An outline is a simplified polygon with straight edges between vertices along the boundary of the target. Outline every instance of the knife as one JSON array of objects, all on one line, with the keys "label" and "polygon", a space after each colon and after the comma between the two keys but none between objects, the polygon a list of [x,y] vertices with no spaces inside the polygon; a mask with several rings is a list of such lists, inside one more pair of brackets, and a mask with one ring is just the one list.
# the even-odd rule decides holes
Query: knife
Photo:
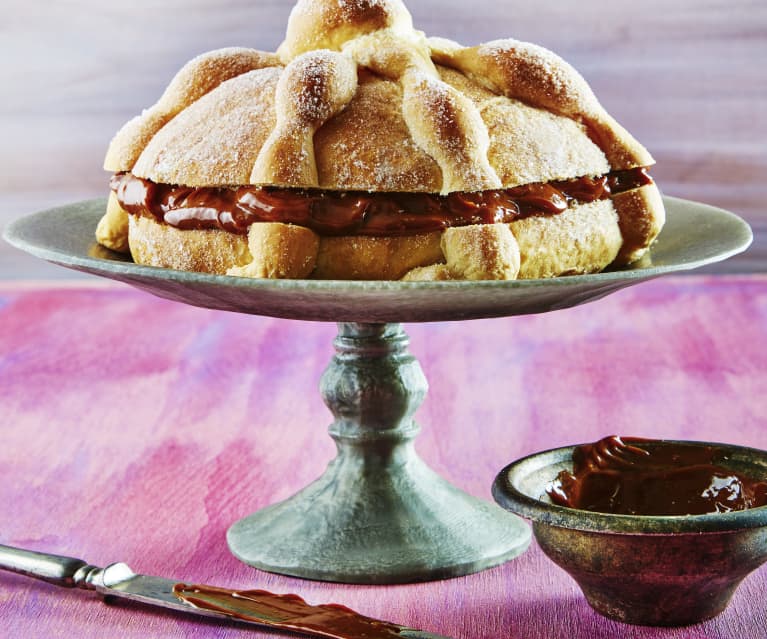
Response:
[{"label": "knife", "polygon": [[43,553],[0,545],[0,569],[39,579],[58,586],[94,590],[104,596],[112,596],[193,614],[254,624],[263,628],[285,630],[313,636],[340,639],[355,639],[362,637],[373,639],[450,639],[445,637],[364,616],[338,604],[312,606],[296,595],[279,595],[260,590],[231,590],[201,585],[188,585],[165,578],[136,574],[124,563],[115,563],[103,568],[91,565],[80,559]]}]

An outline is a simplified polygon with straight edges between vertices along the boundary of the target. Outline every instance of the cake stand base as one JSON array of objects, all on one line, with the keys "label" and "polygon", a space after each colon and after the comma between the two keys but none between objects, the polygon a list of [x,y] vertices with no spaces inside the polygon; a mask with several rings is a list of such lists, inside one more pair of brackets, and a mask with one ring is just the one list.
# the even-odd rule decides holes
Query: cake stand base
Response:
[{"label": "cake stand base", "polygon": [[235,523],[228,531],[227,542],[234,555],[249,565],[272,572],[312,579],[353,583],[400,583],[452,577],[475,572],[504,562],[523,552],[530,542],[530,529],[522,520],[492,504],[463,493],[434,472],[417,456],[412,443],[419,429],[412,417],[429,388],[417,361],[407,352],[408,338],[399,324],[343,324],[335,341],[336,354],[322,378],[321,387],[324,400],[336,418],[329,430],[338,447],[338,454],[321,477],[289,499],[265,508]]}]

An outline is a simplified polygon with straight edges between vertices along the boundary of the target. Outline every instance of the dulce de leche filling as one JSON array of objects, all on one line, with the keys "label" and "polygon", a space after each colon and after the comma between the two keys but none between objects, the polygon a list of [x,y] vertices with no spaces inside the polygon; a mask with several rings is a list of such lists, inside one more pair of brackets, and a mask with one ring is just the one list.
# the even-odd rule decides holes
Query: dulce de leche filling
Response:
[{"label": "dulce de leche filling", "polygon": [[615,171],[600,177],[583,177],[571,180],[521,185],[510,189],[452,193],[445,196],[427,193],[336,191],[250,186],[228,187],[194,187],[160,184],[125,173],[115,174],[109,183],[122,208],[131,214],[153,217],[156,221],[182,229],[219,229],[238,234],[247,234],[249,226],[258,222],[279,222],[307,227],[323,236],[344,235],[394,236],[435,231],[454,226],[511,222],[528,217],[562,214],[573,202],[586,203],[608,198],[612,195],[654,183],[644,167],[622,171]]},{"label": "dulce de leche filling", "polygon": [[596,512],[637,515],[689,515],[736,511],[767,505],[767,482],[748,477],[727,467],[726,460],[714,447],[670,442],[654,446],[652,440],[611,436],[597,442],[576,447],[573,453],[573,471],[562,471],[546,490],[553,502],[558,505]]}]

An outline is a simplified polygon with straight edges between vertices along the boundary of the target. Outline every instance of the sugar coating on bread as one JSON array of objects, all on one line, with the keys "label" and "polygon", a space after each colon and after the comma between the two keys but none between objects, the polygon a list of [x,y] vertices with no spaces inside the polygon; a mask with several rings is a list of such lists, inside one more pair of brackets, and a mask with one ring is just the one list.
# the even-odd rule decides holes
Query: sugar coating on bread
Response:
[{"label": "sugar coating on bread", "polygon": [[113,171],[127,171],[132,169],[139,156],[158,131],[178,114],[225,81],[253,70],[279,65],[279,60],[275,54],[242,48],[225,48],[205,53],[191,60],[178,72],[160,98],[154,105],[128,122],[114,137],[109,147],[104,164],[105,169]]},{"label": "sugar coating on bread", "polygon": [[244,266],[252,261],[246,237],[212,230],[198,230],[184,231],[169,225],[160,224],[150,218],[130,215],[129,220],[129,230],[130,252],[135,262],[139,264],[186,271],[192,271],[223,275],[234,266]]},{"label": "sugar coating on bread", "polygon": [[296,4],[289,17],[285,41],[280,46],[277,53],[283,61],[288,61],[307,51],[325,48],[337,51],[348,41],[365,34],[379,30],[390,29],[406,33],[413,31],[412,18],[402,2],[398,0],[347,0],[325,1],[303,0]]},{"label": "sugar coating on bread", "polygon": [[612,202],[608,199],[572,207],[560,215],[518,220],[508,225],[518,244],[521,258],[518,277],[522,279],[549,278],[566,275],[598,272],[614,261],[620,249],[622,242],[617,213]]},{"label": "sugar coating on bread", "polygon": [[[407,190],[441,193],[511,187],[530,177],[537,182],[553,178],[529,168],[531,154],[517,155],[520,144],[506,148],[497,135],[514,127],[499,128],[499,112],[527,109],[518,120],[543,121],[563,136],[559,147],[578,147],[570,163],[554,145],[538,145],[535,156],[539,164],[554,166],[557,180],[604,174],[606,166],[619,170],[653,163],[648,153],[602,109],[586,82],[569,64],[545,48],[514,40],[501,40],[471,48],[428,38],[414,28],[408,11],[400,0],[300,0],[290,15],[286,38],[275,55],[247,49],[224,49],[193,59],[180,71],[156,106],[127,124],[110,145],[106,165],[112,170],[128,170],[154,181],[198,186],[231,184],[234,176],[244,176],[236,184],[376,190],[401,190],[401,172],[390,158],[401,158],[400,145],[415,147],[441,169],[439,177],[429,170],[420,182],[410,179]],[[345,144],[317,145],[325,127],[340,131],[333,121],[349,109],[355,109],[364,134],[373,135],[392,109],[390,104],[370,101],[355,78],[370,72],[400,87],[394,104],[401,110],[406,129],[389,142],[379,137],[379,165],[352,180],[333,183],[323,166],[339,165],[338,175],[354,174],[355,147],[363,135],[351,133]],[[259,68],[271,79],[254,95],[240,92],[241,108],[225,111],[218,102],[227,98],[219,86]],[[212,124],[211,144],[187,144],[202,137],[201,122]],[[209,159],[213,147],[230,156],[217,168]],[[235,117],[236,126],[219,126],[218,119]],[[190,108],[196,117],[184,117]]]},{"label": "sugar coating on bread", "polygon": [[511,39],[503,39],[473,47],[439,51],[436,57],[443,64],[453,66],[487,87],[509,98],[513,98],[581,122],[587,126],[595,142],[605,154],[612,168],[621,169],[652,165],[654,161],[648,152],[604,110],[583,78],[572,66],[552,52],[540,46]]},{"label": "sugar coating on bread", "polygon": [[308,277],[315,268],[320,239],[312,230],[303,227],[279,223],[252,224],[248,233],[248,247],[253,260],[243,266],[231,266],[225,274],[244,277],[280,279],[299,279]]},{"label": "sugar coating on bread", "polygon": [[[436,161],[413,140],[403,114],[403,91],[399,83],[371,74],[361,74],[355,99],[337,116],[333,118],[315,134],[314,141],[320,187],[339,190],[414,191],[438,191],[442,182],[442,172]],[[375,110],[378,119],[375,127],[370,127],[369,114]]]},{"label": "sugar coating on bread", "polygon": [[[609,172],[610,167],[604,155],[591,141],[582,124],[527,105],[519,101],[497,98],[481,103],[481,113],[489,131],[489,141],[488,156],[500,179],[507,188],[518,185],[567,179],[575,172],[581,175],[600,175]],[[568,140],[564,145],[561,140]]]},{"label": "sugar coating on bread", "polygon": [[403,114],[416,144],[427,152],[440,166],[443,179],[441,193],[445,194],[455,191],[477,191],[501,188],[501,182],[488,159],[489,137],[479,111],[472,101],[450,86],[438,79],[414,70],[407,73],[404,82]]},{"label": "sugar coating on bread", "polygon": [[260,151],[249,179],[249,183],[299,187],[319,185],[314,148],[314,136],[318,128],[334,115],[344,109],[357,91],[357,69],[348,58],[332,51],[318,50],[302,54],[287,65],[278,82],[275,96],[276,124]]},{"label": "sugar coating on bread", "polygon": [[[198,56],[181,69],[156,104],[126,124],[111,142],[104,166],[159,183],[206,187],[247,185],[348,191],[452,193],[514,188],[521,185],[573,179],[654,164],[651,155],[604,110],[581,75],[557,55],[537,45],[507,38],[469,48],[442,38],[427,38],[413,27],[412,18],[401,0],[299,0],[290,15],[285,39],[275,54],[241,48],[222,49]],[[99,227],[99,240],[108,245],[126,247],[125,228],[136,236],[129,245],[137,262],[258,277],[311,277],[349,279],[412,279],[549,277],[567,273],[599,271],[614,260],[623,264],[641,258],[662,227],[665,212],[656,186],[651,185],[587,205],[574,202],[563,215],[522,219],[504,229],[452,230],[401,237],[320,237],[277,228],[257,230],[251,240],[222,231],[180,231],[144,217],[126,225],[126,214],[112,206]],[[170,257],[161,243],[177,248],[212,252],[213,257]],[[297,253],[286,260],[253,252],[291,249]],[[473,249],[460,258],[448,259],[446,252],[461,256],[461,247]]]},{"label": "sugar coating on bread", "polygon": [[517,279],[520,266],[520,253],[519,246],[508,225],[502,224],[486,224],[460,227],[446,229],[442,235],[441,246],[446,262],[446,266],[453,279],[470,280],[508,280]]},{"label": "sugar coating on bread", "polygon": [[252,169],[275,121],[274,96],[280,73],[279,69],[272,67],[245,73],[224,82],[179,114],[156,134],[139,157],[131,172],[159,183],[199,186],[244,184],[249,182]]}]

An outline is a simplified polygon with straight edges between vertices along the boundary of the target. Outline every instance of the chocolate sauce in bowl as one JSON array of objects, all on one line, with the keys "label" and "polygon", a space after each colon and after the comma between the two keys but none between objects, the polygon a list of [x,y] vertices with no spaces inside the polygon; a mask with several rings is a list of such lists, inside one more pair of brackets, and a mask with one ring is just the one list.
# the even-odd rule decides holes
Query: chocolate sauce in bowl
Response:
[{"label": "chocolate sauce in bowl", "polygon": [[202,585],[176,584],[173,589],[174,596],[198,609],[218,612],[238,620],[253,621],[275,628],[300,632],[307,631],[335,639],[385,639],[400,638],[403,627],[364,616],[346,607],[337,604],[311,605],[295,594],[279,595],[261,590],[232,590]]},{"label": "chocolate sauce in bowl", "polygon": [[180,229],[221,229],[238,234],[247,234],[249,226],[258,222],[280,222],[308,227],[323,236],[346,235],[399,236],[435,231],[454,226],[511,222],[528,217],[561,214],[574,201],[585,203],[607,198],[611,195],[653,183],[645,167],[623,171],[615,171],[600,177],[583,177],[571,180],[522,185],[510,189],[452,193],[444,196],[430,193],[406,192],[331,191],[316,189],[293,189],[251,186],[227,187],[193,187],[155,183],[128,173],[115,174],[110,184],[122,207],[130,214],[147,216]]},{"label": "chocolate sauce in bowl", "polygon": [[611,436],[597,442],[576,447],[573,454],[573,472],[562,471],[546,490],[554,504],[595,512],[636,515],[690,515],[736,511],[767,505],[767,481],[756,480],[726,467],[726,461],[715,447],[665,442],[661,445],[652,445],[652,440]]}]

